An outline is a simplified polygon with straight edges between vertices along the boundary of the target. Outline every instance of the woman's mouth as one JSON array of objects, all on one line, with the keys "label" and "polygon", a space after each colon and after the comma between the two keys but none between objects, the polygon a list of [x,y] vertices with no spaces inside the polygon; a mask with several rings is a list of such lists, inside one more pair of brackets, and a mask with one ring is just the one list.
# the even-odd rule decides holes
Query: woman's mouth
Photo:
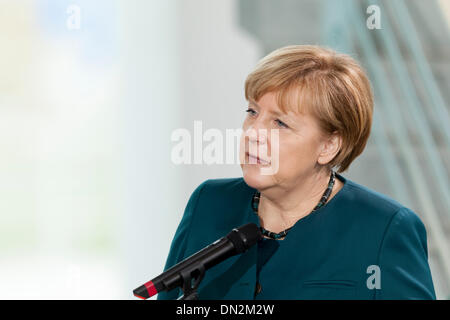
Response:
[{"label": "woman's mouth", "polygon": [[246,151],[246,155],[247,155],[249,159],[249,163],[252,164],[270,165],[270,161],[264,160],[259,158],[259,157],[251,155],[247,152]]}]

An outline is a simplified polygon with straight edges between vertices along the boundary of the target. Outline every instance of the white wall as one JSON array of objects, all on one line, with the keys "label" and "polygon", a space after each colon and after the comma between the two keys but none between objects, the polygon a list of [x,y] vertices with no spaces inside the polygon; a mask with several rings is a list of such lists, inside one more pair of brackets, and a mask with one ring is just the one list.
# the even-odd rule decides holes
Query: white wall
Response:
[{"label": "white wall", "polygon": [[178,128],[187,128],[193,136],[194,120],[202,120],[204,131],[212,127],[222,130],[240,128],[245,114],[245,103],[243,87],[246,76],[260,57],[258,45],[238,29],[237,22],[236,1],[185,0],[181,1],[164,1],[121,1],[123,57],[123,96],[121,100],[121,111],[124,123],[123,139],[124,165],[125,172],[123,188],[126,195],[120,234],[124,237],[121,245],[123,273],[127,275],[124,286],[131,296],[132,290],[160,273],[167,257],[171,241],[191,193],[203,181],[210,178],[241,176],[239,165],[209,165],[203,164],[175,165],[170,161],[171,149],[176,143],[171,141],[171,132]]}]

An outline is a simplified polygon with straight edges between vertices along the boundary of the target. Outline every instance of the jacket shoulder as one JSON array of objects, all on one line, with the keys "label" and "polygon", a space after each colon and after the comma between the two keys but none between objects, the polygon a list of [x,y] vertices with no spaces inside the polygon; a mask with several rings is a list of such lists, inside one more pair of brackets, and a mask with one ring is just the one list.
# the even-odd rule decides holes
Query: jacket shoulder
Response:
[{"label": "jacket shoulder", "polygon": [[405,205],[387,195],[346,178],[344,189],[341,190],[342,194],[336,205],[339,210],[339,219],[345,218],[345,222],[353,222],[361,226],[366,226],[368,230],[374,231],[378,229],[384,232],[391,224],[395,225],[398,220],[403,224],[409,224],[419,226],[424,226],[418,214]]},{"label": "jacket shoulder", "polygon": [[383,221],[382,225],[385,226],[400,209],[409,209],[402,204],[387,195],[352,181],[348,180],[347,193],[346,192],[347,203],[351,204],[352,210],[349,211],[355,216],[352,218],[368,220],[375,222],[379,222]]},{"label": "jacket shoulder", "polygon": [[416,226],[421,226],[423,224],[418,214],[406,206],[386,195],[359,184],[351,181],[347,181],[348,185],[340,208],[340,219],[347,222],[349,226],[353,226],[353,230],[362,236],[367,233],[372,234],[372,240],[376,240],[375,242],[380,243],[385,235],[386,231],[398,221],[406,225],[410,224]]}]

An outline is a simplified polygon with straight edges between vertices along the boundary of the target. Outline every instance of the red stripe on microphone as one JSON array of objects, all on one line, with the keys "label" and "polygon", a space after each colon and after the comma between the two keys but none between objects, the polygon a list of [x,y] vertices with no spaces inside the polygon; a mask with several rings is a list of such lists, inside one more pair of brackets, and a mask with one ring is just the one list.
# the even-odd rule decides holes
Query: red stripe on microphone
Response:
[{"label": "red stripe on microphone", "polygon": [[152,281],[150,281],[144,284],[144,285],[146,288],[149,295],[149,297],[151,297],[156,294],[158,293],[158,292],[155,287]]}]

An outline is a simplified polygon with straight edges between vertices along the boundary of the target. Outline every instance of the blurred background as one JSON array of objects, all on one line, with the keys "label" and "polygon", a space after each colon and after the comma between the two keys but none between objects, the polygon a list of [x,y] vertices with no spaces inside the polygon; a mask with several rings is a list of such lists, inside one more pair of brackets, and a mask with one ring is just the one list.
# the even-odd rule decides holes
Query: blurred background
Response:
[{"label": "blurred background", "polygon": [[394,198],[417,213],[427,227],[429,256],[437,298],[450,299],[450,35],[450,0],[398,0],[394,1],[364,0],[216,0],[90,0],[0,0],[0,299],[133,299],[132,290],[159,274],[163,269],[173,236],[192,191],[206,179],[242,176],[239,164],[175,164],[171,158],[174,130],[183,128],[194,135],[194,121],[201,121],[203,132],[211,128],[221,130],[240,128],[245,115],[244,80],[260,58],[277,48],[292,44],[320,44],[350,54],[366,68],[372,82],[376,100],[374,124],[366,150],[343,175],[352,180]]}]

